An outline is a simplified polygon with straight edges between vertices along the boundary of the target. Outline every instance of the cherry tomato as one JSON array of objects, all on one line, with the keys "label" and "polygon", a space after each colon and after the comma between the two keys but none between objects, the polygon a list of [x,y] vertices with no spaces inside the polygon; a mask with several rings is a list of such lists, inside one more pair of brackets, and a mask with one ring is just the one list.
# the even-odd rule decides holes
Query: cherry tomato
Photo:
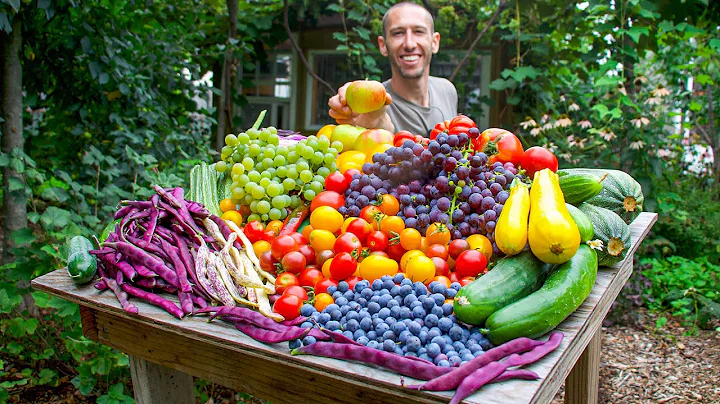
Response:
[{"label": "cherry tomato", "polygon": [[334,250],[328,249],[326,250],[322,250],[318,252],[316,252],[315,261],[316,265],[321,268],[327,260],[331,259],[335,254]]},{"label": "cherry tomato", "polygon": [[389,257],[390,258],[394,260],[399,262],[404,254],[405,254],[407,250],[406,250],[401,246],[399,242],[394,244],[389,244],[385,251]]},{"label": "cherry tomato", "polygon": [[431,257],[431,259],[435,266],[435,275],[438,276],[448,276],[450,272],[450,269],[448,264],[446,260],[439,257]]},{"label": "cherry tomato", "polygon": [[427,248],[426,255],[431,258],[434,257],[438,257],[444,260],[446,260],[448,256],[448,249],[445,245],[439,244],[432,244]]},{"label": "cherry tomato", "polygon": [[359,258],[362,251],[362,244],[359,239],[355,234],[351,233],[344,233],[339,236],[336,240],[333,249],[336,255],[343,252],[350,253],[355,259]]},{"label": "cherry tomato", "polygon": [[294,319],[298,317],[300,313],[300,309],[303,303],[301,299],[297,296],[291,294],[289,295],[283,295],[279,298],[275,302],[273,306],[273,311],[283,316],[286,320],[290,320]]},{"label": "cherry tomato", "polygon": [[460,278],[469,276],[473,277],[487,272],[487,261],[484,255],[479,251],[470,249],[462,252],[456,259],[455,271]]},{"label": "cherry tomato", "polygon": [[247,223],[243,230],[246,236],[250,241],[252,243],[263,239],[263,235],[265,229],[262,223],[258,221],[252,221]]},{"label": "cherry tomato", "polygon": [[281,258],[280,263],[283,270],[298,275],[306,266],[306,260],[304,255],[298,251],[290,251]]},{"label": "cherry tomato", "polygon": [[384,216],[380,221],[379,226],[379,230],[381,231],[389,238],[397,237],[405,228],[405,224],[403,219],[398,216]]},{"label": "cherry tomato", "polygon": [[384,215],[377,206],[373,205],[368,205],[362,209],[359,216],[364,219],[371,224],[374,230],[378,230],[379,222],[383,219]]},{"label": "cherry tomato", "polygon": [[398,262],[389,258],[377,255],[370,255],[363,260],[360,264],[359,272],[359,276],[371,282],[382,277],[384,275],[395,275],[398,271]]},{"label": "cherry tomato", "polygon": [[329,191],[333,191],[339,194],[344,194],[349,184],[348,180],[343,174],[338,171],[336,171],[326,176],[324,183],[324,188]]},{"label": "cherry tomato", "polygon": [[489,164],[496,162],[501,162],[503,163],[510,162],[517,166],[522,158],[524,150],[520,141],[515,134],[503,129],[491,128],[482,132],[478,138],[473,143],[474,150],[484,152],[488,157]]},{"label": "cherry tomato", "polygon": [[345,205],[345,199],[343,195],[335,191],[327,190],[321,192],[315,196],[312,200],[310,207],[311,212],[317,208],[321,206],[329,206],[335,209],[337,209]]},{"label": "cherry tomato", "polygon": [[431,131],[429,137],[432,140],[436,138],[440,133],[446,133],[449,129],[450,120],[446,120],[439,123],[435,125],[435,126]]},{"label": "cherry tomato", "polygon": [[412,228],[405,228],[400,234],[400,245],[407,250],[419,250],[421,247],[421,236],[420,232],[416,229]]},{"label": "cherry tomato", "polygon": [[378,207],[382,213],[388,216],[395,216],[399,211],[399,202],[397,198],[390,194],[383,194],[378,197],[379,202]]},{"label": "cherry tomato", "polygon": [[363,173],[359,170],[354,168],[353,168],[346,170],[343,174],[346,178],[347,179],[347,183],[350,184],[355,174],[361,174]]},{"label": "cherry tomato", "polygon": [[322,278],[316,283],[314,287],[314,291],[316,296],[321,293],[327,293],[327,289],[331,286],[333,286],[337,287],[339,282],[335,280],[330,278]]},{"label": "cherry tomato", "polygon": [[430,244],[437,244],[446,245],[450,242],[451,236],[450,232],[446,225],[442,223],[436,222],[429,225],[426,230],[425,236]]},{"label": "cherry tomato", "polygon": [[371,225],[365,219],[361,218],[355,218],[350,221],[345,231],[348,233],[352,233],[357,236],[361,243],[365,243],[368,236],[373,230]]},{"label": "cherry tomato", "polygon": [[435,275],[436,270],[435,265],[431,259],[423,255],[410,258],[407,264],[404,272],[409,279],[414,282],[421,282],[425,283],[430,281]]},{"label": "cherry tomato", "polygon": [[308,265],[305,269],[301,271],[298,277],[300,286],[315,287],[317,282],[324,278],[321,270],[313,265]]},{"label": "cherry tomato", "polygon": [[371,251],[384,251],[388,246],[388,236],[381,231],[372,231],[367,237],[365,244],[369,249]]},{"label": "cherry tomato", "polygon": [[309,297],[307,292],[305,288],[301,286],[297,285],[294,285],[287,287],[283,293],[283,296],[288,295],[294,295],[301,299],[303,302],[308,300]]},{"label": "cherry tomato", "polygon": [[320,293],[315,295],[315,299],[314,304],[315,309],[321,312],[329,305],[334,303],[334,300],[330,294],[326,293]]},{"label": "cherry tomato", "polygon": [[306,265],[311,265],[316,263],[316,257],[315,250],[310,246],[306,244],[304,245],[300,245],[298,249],[298,253],[299,252],[305,257]]},{"label": "cherry tomato", "polygon": [[456,260],[459,255],[464,251],[471,249],[470,244],[464,239],[456,239],[451,241],[448,245],[448,250],[449,256]]},{"label": "cherry tomato", "polygon": [[464,277],[459,280],[459,282],[461,286],[465,286],[473,282],[476,278],[467,276],[469,277]]},{"label": "cherry tomato", "polygon": [[273,274],[275,274],[277,270],[276,264],[279,262],[272,256],[271,250],[268,250],[259,255],[259,259],[260,265],[262,269]]},{"label": "cherry tomato", "polygon": [[272,220],[266,225],[265,230],[272,230],[276,237],[277,236],[281,230],[283,226],[283,222],[279,220]]},{"label": "cherry tomato", "polygon": [[309,240],[309,236],[312,231],[314,230],[312,226],[308,223],[303,228],[301,233],[303,237],[307,240]]},{"label": "cherry tomato", "polygon": [[328,206],[318,206],[310,215],[310,223],[315,230],[326,230],[332,233],[336,233],[342,226],[344,219],[342,215],[336,208]]},{"label": "cherry tomato", "polygon": [[405,272],[406,270],[407,265],[410,259],[411,259],[418,256],[426,256],[419,250],[409,250],[403,254],[400,260],[398,260],[400,267],[401,272]]},{"label": "cherry tomato", "polygon": [[480,234],[474,234],[467,237],[466,240],[469,244],[471,249],[477,250],[483,253],[488,261],[489,262],[492,256],[493,251],[492,244],[488,238]]},{"label": "cherry tomato", "polygon": [[282,294],[288,287],[293,286],[299,286],[300,284],[299,278],[295,275],[288,272],[284,272],[276,277],[275,285],[275,289],[277,294]]},{"label": "cherry tomato", "polygon": [[289,235],[282,235],[272,240],[271,245],[271,249],[272,255],[276,260],[280,260],[283,256],[289,252],[298,250],[298,244],[294,238]]},{"label": "cherry tomato", "polygon": [[364,279],[358,276],[352,276],[350,277],[345,279],[345,282],[347,282],[350,290],[354,290],[355,285],[360,281]]},{"label": "cherry tomato", "polygon": [[295,232],[287,234],[289,235],[297,242],[298,246],[307,245],[308,241],[306,237],[300,233],[296,232]]},{"label": "cherry tomato", "polygon": [[332,278],[338,280],[343,280],[353,275],[357,268],[357,261],[350,253],[346,252],[341,252],[336,254],[329,266],[329,271]]},{"label": "cherry tomato", "polygon": [[404,130],[400,130],[402,131],[397,132],[394,137],[393,140],[393,145],[396,147],[400,147],[406,140],[410,140],[415,141],[415,139],[416,135],[411,133],[411,132]]},{"label": "cherry tomato", "polygon": [[452,282],[451,281],[447,276],[434,276],[436,277],[432,278],[431,282],[438,282],[442,284],[447,288],[450,288]]},{"label": "cherry tomato", "polygon": [[464,115],[460,114],[453,118],[450,122],[448,126],[448,134],[452,135],[456,135],[462,133],[467,133],[469,129],[473,127],[477,127],[475,122],[470,118]]},{"label": "cherry tomato", "polygon": [[520,161],[520,165],[526,172],[528,178],[533,179],[536,172],[546,168],[548,168],[554,172],[557,172],[558,168],[558,161],[556,156],[552,152],[545,148],[539,146],[535,146],[529,148],[524,152]]},{"label": "cherry tomato", "polygon": [[310,232],[309,237],[309,242],[315,251],[320,251],[325,250],[332,249],[336,240],[335,236],[332,232],[325,230],[319,229],[315,229]]}]

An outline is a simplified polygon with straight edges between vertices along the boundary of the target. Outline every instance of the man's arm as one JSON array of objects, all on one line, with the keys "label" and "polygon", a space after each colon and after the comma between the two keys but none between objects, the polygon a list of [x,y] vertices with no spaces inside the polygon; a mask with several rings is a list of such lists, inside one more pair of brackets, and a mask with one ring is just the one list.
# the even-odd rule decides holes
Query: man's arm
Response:
[{"label": "man's arm", "polygon": [[347,104],[345,93],[350,81],[339,89],[337,94],[330,98],[328,102],[329,109],[329,115],[336,120],[338,124],[349,124],[371,129],[379,128],[387,130],[394,133],[394,126],[387,112],[388,105],[392,102],[391,94],[386,94],[386,100],[385,104],[381,109],[369,113],[361,114],[354,112]]}]

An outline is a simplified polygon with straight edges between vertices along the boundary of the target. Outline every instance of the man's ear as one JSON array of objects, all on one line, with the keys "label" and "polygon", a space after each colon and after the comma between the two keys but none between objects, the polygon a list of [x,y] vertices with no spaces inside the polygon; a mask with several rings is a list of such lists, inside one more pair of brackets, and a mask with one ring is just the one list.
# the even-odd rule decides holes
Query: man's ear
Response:
[{"label": "man's ear", "polygon": [[388,56],[388,53],[384,37],[380,36],[378,38],[378,47],[380,51],[380,53],[384,56]]},{"label": "man's ear", "polygon": [[433,54],[436,54],[439,50],[440,35],[438,32],[434,32],[433,35],[432,45],[431,49]]}]

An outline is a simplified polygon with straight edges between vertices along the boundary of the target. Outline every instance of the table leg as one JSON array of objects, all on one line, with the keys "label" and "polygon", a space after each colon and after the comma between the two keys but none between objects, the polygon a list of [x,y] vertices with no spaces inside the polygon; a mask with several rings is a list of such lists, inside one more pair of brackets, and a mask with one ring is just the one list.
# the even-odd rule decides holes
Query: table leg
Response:
[{"label": "table leg", "polygon": [[129,357],[131,374],[135,399],[137,404],[163,404],[167,403],[186,404],[195,404],[194,391],[194,384],[192,376],[186,373],[179,371],[130,355]]},{"label": "table leg", "polygon": [[568,404],[582,403],[585,404],[596,404],[598,400],[599,377],[600,351],[602,339],[602,327],[598,329],[579,358],[565,381],[565,395],[564,402]]}]

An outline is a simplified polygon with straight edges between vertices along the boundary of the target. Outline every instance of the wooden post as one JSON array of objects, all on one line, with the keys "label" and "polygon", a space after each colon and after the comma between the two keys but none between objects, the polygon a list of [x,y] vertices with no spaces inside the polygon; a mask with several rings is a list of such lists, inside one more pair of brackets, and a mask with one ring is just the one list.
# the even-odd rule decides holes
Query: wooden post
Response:
[{"label": "wooden post", "polygon": [[599,377],[600,351],[602,339],[602,328],[599,327],[572,369],[565,382],[565,395],[564,402],[568,404],[598,404],[598,399]]},{"label": "wooden post", "polygon": [[192,376],[188,374],[129,355],[130,363],[130,368],[135,399],[138,404],[162,404],[166,403],[185,404],[194,404],[194,384]]}]

